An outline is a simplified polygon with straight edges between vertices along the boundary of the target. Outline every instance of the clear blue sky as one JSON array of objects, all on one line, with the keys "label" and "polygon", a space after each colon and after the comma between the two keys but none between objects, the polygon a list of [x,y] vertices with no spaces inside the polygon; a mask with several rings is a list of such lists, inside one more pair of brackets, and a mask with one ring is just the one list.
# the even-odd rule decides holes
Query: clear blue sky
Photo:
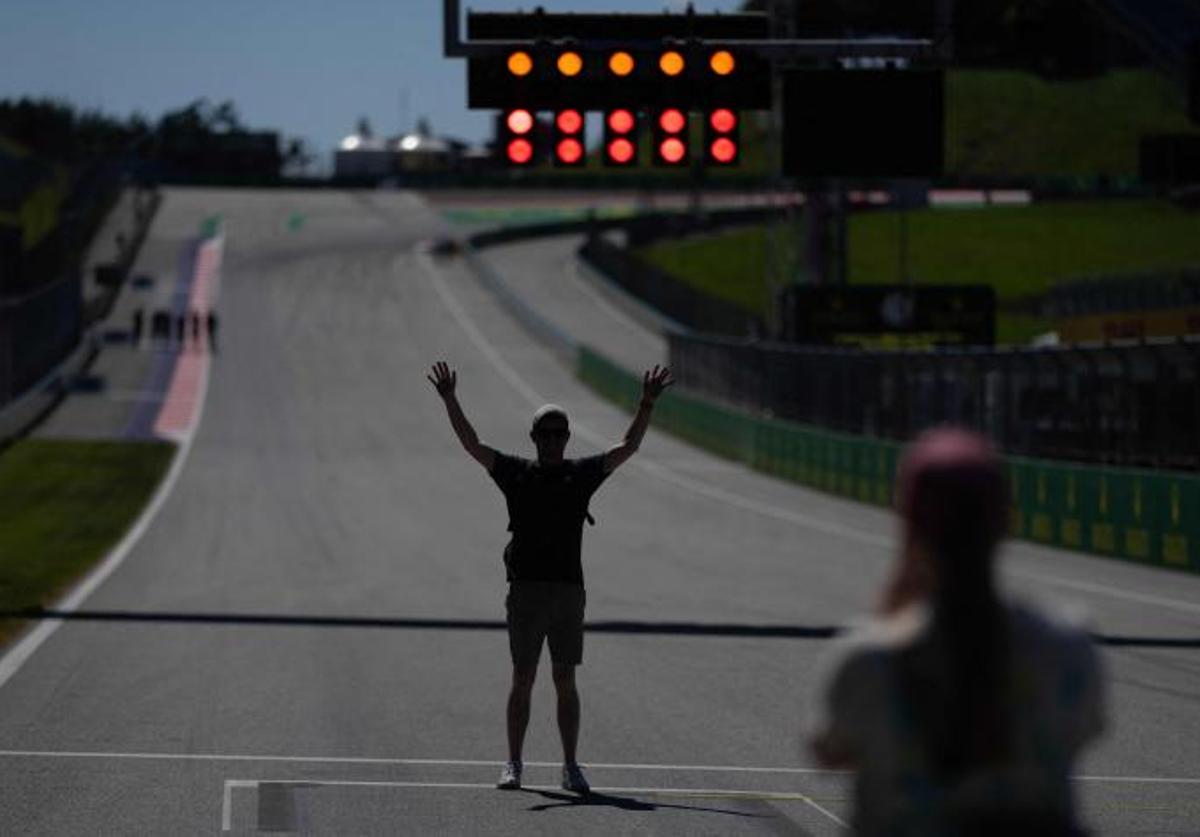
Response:
[{"label": "clear blue sky", "polygon": [[[200,97],[234,101],[244,122],[254,128],[275,128],[289,136],[302,136],[324,156],[366,115],[378,134],[390,134],[411,128],[418,117],[427,116],[435,132],[480,142],[491,129],[487,113],[466,110],[465,61],[442,57],[442,0],[192,0],[0,0],[0,97],[49,96],[125,118],[137,110],[153,120]],[[685,5],[674,0],[539,0],[548,12],[656,12]],[[515,0],[461,0],[461,8],[483,11],[514,11],[540,4]],[[736,10],[737,0],[700,0],[694,4],[700,12]]]}]

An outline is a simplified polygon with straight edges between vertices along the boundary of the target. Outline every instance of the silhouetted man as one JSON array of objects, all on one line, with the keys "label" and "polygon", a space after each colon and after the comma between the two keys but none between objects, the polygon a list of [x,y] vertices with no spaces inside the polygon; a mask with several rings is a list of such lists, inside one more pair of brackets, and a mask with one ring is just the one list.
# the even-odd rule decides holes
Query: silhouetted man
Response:
[{"label": "silhouetted man", "polygon": [[603,454],[579,459],[566,459],[563,454],[570,435],[567,415],[562,408],[548,403],[535,412],[530,435],[538,453],[535,461],[501,453],[482,443],[464,414],[455,394],[456,374],[445,362],[438,362],[428,377],[445,403],[451,425],[466,451],[486,469],[505,495],[512,537],[504,553],[509,589],[506,601],[508,631],[513,673],[507,708],[508,759],[497,785],[503,790],[521,787],[523,744],[530,713],[530,702],[543,640],[549,645],[557,702],[557,717],[563,750],[562,788],[587,794],[589,785],[575,758],[581,709],[575,681],[575,669],[582,661],[585,597],[581,561],[581,540],[590,498],[607,476],[636,452],[648,427],[655,400],[672,381],[668,369],[656,366],[644,374],[640,406],[623,440]]}]

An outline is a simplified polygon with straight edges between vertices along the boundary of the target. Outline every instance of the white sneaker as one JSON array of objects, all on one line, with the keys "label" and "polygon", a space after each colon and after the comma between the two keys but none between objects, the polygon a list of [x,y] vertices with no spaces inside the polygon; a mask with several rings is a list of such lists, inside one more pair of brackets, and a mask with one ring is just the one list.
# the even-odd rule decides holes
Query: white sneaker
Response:
[{"label": "white sneaker", "polygon": [[496,788],[506,790],[520,789],[521,785],[522,763],[510,761],[504,765],[499,781]]},{"label": "white sneaker", "polygon": [[562,770],[562,789],[582,794],[586,794],[590,793],[590,786],[581,768],[578,764],[564,764]]}]

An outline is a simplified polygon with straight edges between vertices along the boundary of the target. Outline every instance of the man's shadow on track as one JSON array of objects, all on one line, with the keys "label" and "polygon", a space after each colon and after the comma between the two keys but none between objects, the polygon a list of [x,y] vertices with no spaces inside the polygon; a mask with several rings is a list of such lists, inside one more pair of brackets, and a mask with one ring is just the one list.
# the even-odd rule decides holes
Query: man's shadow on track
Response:
[{"label": "man's shadow on track", "polygon": [[615,808],[626,811],[651,812],[663,809],[670,809],[719,814],[749,818],[770,818],[765,814],[758,814],[741,811],[693,805],[689,805],[646,802],[635,798],[592,791],[584,795],[528,788],[522,788],[522,792],[537,795],[551,801],[546,803],[531,806],[528,810],[538,812],[567,807],[589,807],[594,806]]}]

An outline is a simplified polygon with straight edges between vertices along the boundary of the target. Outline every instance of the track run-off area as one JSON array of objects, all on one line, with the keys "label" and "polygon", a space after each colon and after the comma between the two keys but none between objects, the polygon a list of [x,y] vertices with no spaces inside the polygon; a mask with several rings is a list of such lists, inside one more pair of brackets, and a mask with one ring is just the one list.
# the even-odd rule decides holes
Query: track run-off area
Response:
[{"label": "track run-off area", "polygon": [[[109,574],[17,660],[18,641],[0,663],[0,832],[15,834],[836,834],[849,817],[849,777],[816,768],[801,741],[815,674],[830,631],[871,610],[894,553],[894,516],[758,474],[651,430],[638,454],[599,489],[583,540],[589,630],[579,680],[583,709],[580,755],[597,793],[585,799],[557,790],[559,747],[547,663],[535,691],[524,792],[493,789],[505,753],[504,708],[510,670],[503,622],[505,509],[500,491],[459,446],[425,374],[437,359],[457,367],[459,399],[485,443],[530,456],[529,417],[542,401],[561,403],[573,419],[569,456],[596,452],[620,439],[630,417],[582,386],[562,359],[522,328],[460,259],[433,259],[425,244],[449,229],[438,200],[411,193],[168,189],[143,254],[156,252],[216,214],[223,222],[220,352],[211,357],[201,418],[161,499]],[[1108,731],[1080,764],[1076,783],[1086,823],[1099,834],[1183,834],[1200,825],[1200,577],[1013,542],[1000,561],[1013,594],[1084,612],[1105,643]],[[573,259],[572,242],[559,239],[496,248],[480,254],[535,310],[623,362],[662,363],[663,343],[612,304]]]}]

